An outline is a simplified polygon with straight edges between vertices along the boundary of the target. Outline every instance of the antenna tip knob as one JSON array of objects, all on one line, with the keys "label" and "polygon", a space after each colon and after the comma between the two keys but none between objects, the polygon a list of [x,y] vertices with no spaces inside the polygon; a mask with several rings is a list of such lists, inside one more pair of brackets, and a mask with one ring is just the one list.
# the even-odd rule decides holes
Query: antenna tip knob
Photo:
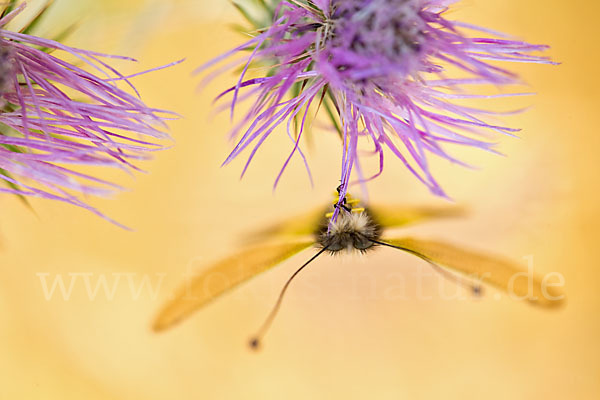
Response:
[{"label": "antenna tip knob", "polygon": [[260,341],[257,337],[253,338],[249,341],[249,345],[252,350],[258,350],[260,347]]}]

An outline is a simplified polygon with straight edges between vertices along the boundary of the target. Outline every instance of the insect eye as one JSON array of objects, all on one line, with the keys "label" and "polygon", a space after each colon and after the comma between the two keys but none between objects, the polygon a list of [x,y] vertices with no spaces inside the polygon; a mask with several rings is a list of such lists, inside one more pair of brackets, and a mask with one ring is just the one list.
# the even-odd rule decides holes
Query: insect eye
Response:
[{"label": "insect eye", "polygon": [[328,245],[328,250],[331,252],[335,252],[343,250],[346,247],[340,242],[332,242],[332,243]]},{"label": "insect eye", "polygon": [[353,239],[353,245],[355,249],[360,250],[365,250],[373,246],[373,242],[361,235],[355,235]]}]

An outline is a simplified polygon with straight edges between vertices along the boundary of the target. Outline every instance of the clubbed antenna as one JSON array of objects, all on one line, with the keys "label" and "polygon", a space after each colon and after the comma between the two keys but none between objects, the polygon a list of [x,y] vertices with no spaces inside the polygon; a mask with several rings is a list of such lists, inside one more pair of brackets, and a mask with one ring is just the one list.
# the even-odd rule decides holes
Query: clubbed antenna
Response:
[{"label": "clubbed antenna", "polygon": [[265,320],[260,328],[257,332],[251,339],[249,342],[250,347],[255,350],[259,349],[263,338],[271,325],[278,312],[280,308],[285,294],[289,286],[296,276],[307,266],[318,257],[326,251],[328,247],[327,246],[323,248],[306,262],[302,266],[296,270],[288,280],[283,287],[273,308]]},{"label": "clubbed antenna", "polygon": [[380,245],[389,247],[404,251],[414,255],[428,262],[429,265],[437,272],[445,278],[453,282],[458,285],[463,287],[470,291],[473,295],[478,296],[482,295],[483,289],[481,285],[473,282],[469,279],[463,278],[452,273],[441,267],[425,256],[412,250],[411,249],[393,245],[385,242],[369,239],[374,243]]}]

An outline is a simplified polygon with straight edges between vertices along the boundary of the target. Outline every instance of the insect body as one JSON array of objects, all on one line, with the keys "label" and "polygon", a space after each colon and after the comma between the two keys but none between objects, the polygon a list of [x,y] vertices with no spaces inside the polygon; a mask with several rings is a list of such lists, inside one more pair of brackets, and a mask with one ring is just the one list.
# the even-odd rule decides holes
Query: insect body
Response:
[{"label": "insect body", "polygon": [[353,199],[345,200],[343,210],[338,214],[336,221],[330,221],[332,213],[325,214],[325,218],[321,223],[321,227],[317,234],[317,241],[320,246],[334,253],[339,251],[346,250],[350,252],[354,250],[364,251],[375,246],[377,241],[380,239],[382,231],[381,227],[373,218],[367,210],[361,207],[352,207],[359,202]]},{"label": "insect body", "polygon": [[[384,228],[402,226],[419,221],[461,214],[461,210],[456,208],[437,208],[377,207],[363,208],[359,206],[359,200],[349,197],[343,200],[336,221],[330,221],[333,213],[313,212],[307,215],[289,220],[253,235],[261,244],[252,246],[216,263],[204,270],[181,290],[159,313],[153,326],[157,332],[171,327],[222,294],[262,272],[266,271],[301,251],[316,245],[320,250],[296,271],[285,284],[274,307],[251,345],[256,347],[278,311],[285,293],[292,280],[311,262],[325,252],[333,253],[358,251],[363,252],[382,246],[398,249],[421,258],[437,271],[459,284],[467,286],[476,294],[480,294],[480,286],[455,274],[455,272],[466,274],[477,281],[481,281],[518,296],[538,305],[548,307],[560,304],[561,294],[556,287],[543,287],[542,280],[534,277],[533,281],[513,279],[524,271],[520,265],[498,257],[465,249],[440,241],[425,240],[408,237],[398,238],[382,238]],[[227,278],[208,283],[214,274]],[[307,234],[313,234],[312,238],[306,238]],[[337,198],[333,204],[340,204]],[[280,240],[273,242],[273,238]]]}]

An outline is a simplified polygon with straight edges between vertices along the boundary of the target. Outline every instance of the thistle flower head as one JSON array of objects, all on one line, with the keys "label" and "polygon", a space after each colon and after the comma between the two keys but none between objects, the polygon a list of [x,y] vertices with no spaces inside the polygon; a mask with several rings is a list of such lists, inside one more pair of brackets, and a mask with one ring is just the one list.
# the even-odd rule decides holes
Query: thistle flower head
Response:
[{"label": "thistle flower head", "polygon": [[328,63],[333,66],[339,80],[348,86],[355,84],[358,90],[371,89],[369,86],[388,83],[390,78],[403,80],[408,73],[420,69],[425,59],[425,37],[426,24],[419,14],[421,1],[415,0],[338,1],[333,2],[331,15],[325,24],[328,28],[322,45],[323,49],[319,63]]},{"label": "thistle flower head", "polygon": [[103,216],[81,199],[79,195],[106,195],[121,188],[98,177],[78,172],[73,165],[117,167],[127,171],[136,170],[135,161],[148,158],[148,153],[162,148],[158,140],[169,138],[165,130],[165,118],[171,113],[146,106],[139,98],[119,88],[116,83],[125,82],[133,88],[128,79],[108,64],[107,59],[135,60],[127,57],[113,56],[66,46],[56,41],[27,34],[29,27],[17,33],[6,28],[8,23],[25,8],[25,2],[13,10],[14,1],[0,7],[0,180],[5,182],[8,187],[0,188],[0,192],[58,200],[82,207]]},{"label": "thistle flower head", "polygon": [[[485,120],[491,111],[456,104],[453,100],[463,98],[489,98],[495,95],[469,94],[468,86],[479,85],[483,87],[519,83],[517,76],[493,63],[497,61],[551,63],[549,59],[535,54],[548,46],[528,44],[476,26],[446,19],[444,13],[452,1],[438,0],[283,0],[272,10],[273,22],[244,44],[202,66],[199,71],[242,51],[252,50],[242,61],[243,69],[236,85],[221,94],[232,94],[231,109],[232,116],[239,99],[256,98],[255,103],[232,132],[239,142],[224,163],[229,162],[250,146],[251,150],[244,172],[260,146],[282,124],[293,142],[292,150],[275,181],[275,186],[296,151],[304,159],[299,143],[306,126],[310,108],[324,108],[338,129],[342,141],[341,196],[343,200],[353,172],[363,182],[379,176],[383,169],[384,153],[390,152],[400,159],[409,171],[437,195],[446,196],[429,169],[428,158],[431,154],[462,164],[446,151],[447,144],[469,146],[492,151],[493,144],[486,140],[490,133],[510,134],[518,130],[491,124]],[[371,176],[364,175],[359,142],[368,142],[379,161],[379,170]],[[269,66],[267,72],[253,78],[246,78],[249,67],[258,64]],[[292,121],[297,121],[298,131],[291,132]],[[445,76],[451,69],[456,76]]]}]

